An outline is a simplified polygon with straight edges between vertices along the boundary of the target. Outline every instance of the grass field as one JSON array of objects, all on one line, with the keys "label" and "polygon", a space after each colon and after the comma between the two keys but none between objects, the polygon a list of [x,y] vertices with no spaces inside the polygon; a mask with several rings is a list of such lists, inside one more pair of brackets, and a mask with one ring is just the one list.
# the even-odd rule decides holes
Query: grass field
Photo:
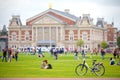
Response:
[{"label": "grass field", "polygon": [[[16,62],[13,58],[12,62],[2,62],[2,59],[0,62],[0,78],[89,78],[87,77],[91,78],[95,78],[99,77],[97,76],[93,73],[92,74],[89,70],[85,76],[77,76],[75,72],[75,68],[80,62],[81,64],[83,60],[82,59],[81,55],[79,53],[79,58],[80,58],[79,60],[75,60],[74,55],[72,54],[64,55],[66,54],[60,55],[58,56],[58,60],[54,60],[54,59],[51,55],[50,57],[50,53],[45,53],[44,52],[45,56],[44,58],[39,58],[36,53],[36,55],[27,55],[20,53],[19,55],[18,62]],[[103,62],[103,63],[105,67],[105,74],[102,76],[98,78],[120,78],[120,66],[116,65],[111,66],[110,64],[109,66],[109,58],[113,56],[112,54],[107,54],[106,53],[105,58],[106,59],[102,60],[100,55],[93,55],[91,59],[89,54],[86,55],[86,60],[89,65],[92,65],[92,60],[95,59],[98,61],[96,62]],[[41,69],[40,66],[42,62],[45,59],[47,59],[50,64],[52,64],[53,69]],[[116,64],[118,61],[118,59],[116,59]],[[0,55],[2,55],[1,52]]]}]

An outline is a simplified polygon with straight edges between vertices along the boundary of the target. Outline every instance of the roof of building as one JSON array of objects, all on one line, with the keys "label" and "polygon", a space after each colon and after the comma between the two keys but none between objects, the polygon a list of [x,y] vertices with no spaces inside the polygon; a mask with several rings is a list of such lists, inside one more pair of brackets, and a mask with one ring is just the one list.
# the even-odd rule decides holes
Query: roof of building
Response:
[{"label": "roof of building", "polygon": [[96,26],[99,27],[103,28],[104,26],[104,18],[98,18],[97,21]]},{"label": "roof of building", "polygon": [[[49,8],[49,9],[39,14],[32,17],[28,19],[27,18],[27,23],[29,23],[33,22],[42,16],[46,14],[48,14],[52,16],[54,16],[55,19],[55,17],[61,19],[62,20],[67,23],[69,23],[65,21],[67,20],[64,20],[67,19],[71,21],[73,21],[73,23],[77,21],[75,20],[79,20],[77,19],[79,18],[67,12],[64,12],[57,10]],[[65,18],[66,19],[62,19],[64,18]],[[62,18],[60,18],[61,16]]]},{"label": "roof of building", "polygon": [[78,16],[77,18],[76,16],[71,14],[67,12],[63,12],[58,10],[52,9],[50,9],[60,14],[73,19],[76,20],[78,20]]}]

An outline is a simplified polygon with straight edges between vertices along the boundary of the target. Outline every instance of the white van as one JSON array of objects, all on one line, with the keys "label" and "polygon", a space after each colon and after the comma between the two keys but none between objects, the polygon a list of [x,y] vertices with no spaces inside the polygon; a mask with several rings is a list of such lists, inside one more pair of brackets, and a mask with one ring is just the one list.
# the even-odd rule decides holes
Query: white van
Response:
[{"label": "white van", "polygon": [[40,47],[36,47],[36,51],[38,52],[40,48],[41,48],[41,51],[44,52],[49,52],[49,49],[46,47]]}]

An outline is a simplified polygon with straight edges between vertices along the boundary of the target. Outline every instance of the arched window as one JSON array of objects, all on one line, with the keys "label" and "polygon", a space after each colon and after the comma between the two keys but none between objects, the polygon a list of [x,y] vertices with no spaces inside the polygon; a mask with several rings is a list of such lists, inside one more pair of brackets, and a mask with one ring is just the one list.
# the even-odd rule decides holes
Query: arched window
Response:
[{"label": "arched window", "polygon": [[12,32],[12,41],[16,41],[16,37],[17,39],[16,34],[15,32]]}]

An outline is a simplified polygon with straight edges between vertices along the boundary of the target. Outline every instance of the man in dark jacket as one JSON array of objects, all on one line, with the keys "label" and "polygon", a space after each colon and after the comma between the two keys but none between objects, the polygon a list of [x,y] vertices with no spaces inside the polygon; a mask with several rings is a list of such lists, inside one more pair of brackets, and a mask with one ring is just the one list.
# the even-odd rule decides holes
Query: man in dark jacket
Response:
[{"label": "man in dark jacket", "polygon": [[4,58],[7,63],[7,56],[6,58],[7,54],[7,50],[5,49],[3,49],[3,56],[2,63],[4,60]]}]

